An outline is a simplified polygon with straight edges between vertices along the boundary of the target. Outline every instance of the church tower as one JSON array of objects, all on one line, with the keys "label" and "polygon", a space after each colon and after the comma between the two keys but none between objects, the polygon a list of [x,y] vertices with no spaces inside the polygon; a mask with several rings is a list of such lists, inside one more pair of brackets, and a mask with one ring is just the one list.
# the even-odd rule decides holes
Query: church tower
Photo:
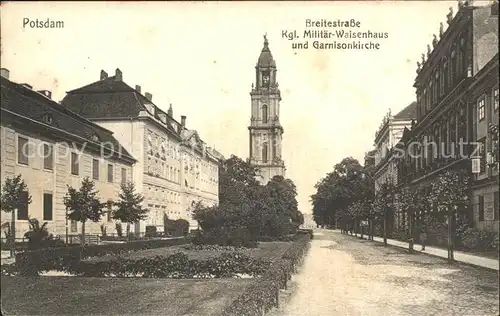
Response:
[{"label": "church tower", "polygon": [[277,174],[284,177],[286,168],[282,159],[282,135],[284,131],[279,121],[281,96],[277,81],[277,70],[276,65],[270,50],[267,38],[264,35],[264,44],[255,69],[256,73],[255,84],[252,84],[252,89],[250,93],[251,99],[251,120],[249,128],[249,163],[259,169],[260,182],[264,185]]}]

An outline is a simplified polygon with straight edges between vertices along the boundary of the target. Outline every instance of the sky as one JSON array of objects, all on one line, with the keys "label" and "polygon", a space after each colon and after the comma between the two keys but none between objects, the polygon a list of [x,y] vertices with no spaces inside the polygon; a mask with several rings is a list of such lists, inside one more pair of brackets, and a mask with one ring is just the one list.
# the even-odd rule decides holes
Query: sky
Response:
[{"label": "sky", "polygon": [[[277,76],[281,93],[280,121],[284,128],[282,155],[287,168],[286,176],[294,181],[298,190],[299,209],[305,213],[311,213],[310,196],[315,192],[314,185],[345,157],[352,156],[363,164],[365,152],[372,149],[375,133],[388,110],[396,113],[415,100],[413,84],[416,74],[416,63],[432,42],[433,34],[438,34],[440,21],[445,24],[450,5],[457,12],[457,1],[429,1],[343,2],[195,2],[85,2],[30,2],[2,3],[1,18],[1,66],[10,70],[10,80],[21,83],[28,83],[38,90],[51,90],[56,101],[62,100],[66,92],[98,80],[102,69],[112,76],[118,67],[123,73],[123,80],[132,87],[139,84],[144,92],[150,92],[156,105],[166,111],[171,102],[175,118],[180,121],[180,115],[187,115],[187,128],[197,130],[208,146],[213,146],[228,158],[232,154],[244,159],[248,157],[248,126],[250,122],[250,90],[255,78],[255,66],[263,45],[263,35],[267,34],[269,45],[278,69]],[[371,40],[380,43],[380,50],[313,50],[311,39],[307,50],[292,49],[292,41],[282,37],[283,30],[296,30],[300,36],[304,33],[307,19],[347,20],[354,19],[360,22],[359,31],[388,32],[388,39]],[[22,27],[25,21],[44,20],[64,21],[64,28],[52,29]],[[299,38],[298,43],[307,41]]]}]

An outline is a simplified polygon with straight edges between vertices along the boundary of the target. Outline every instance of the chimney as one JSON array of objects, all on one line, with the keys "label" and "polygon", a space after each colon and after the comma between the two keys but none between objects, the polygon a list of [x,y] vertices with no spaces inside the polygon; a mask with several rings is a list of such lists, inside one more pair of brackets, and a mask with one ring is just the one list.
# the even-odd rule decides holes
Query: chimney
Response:
[{"label": "chimney", "polygon": [[101,70],[100,76],[100,80],[103,80],[108,78],[108,74],[103,70]]},{"label": "chimney", "polygon": [[172,104],[170,104],[170,106],[168,110],[168,115],[171,117],[173,117],[173,111]]},{"label": "chimney", "polygon": [[39,93],[43,95],[49,99],[51,99],[51,91],[47,90],[39,90],[41,91],[36,91]]},{"label": "chimney", "polygon": [[10,72],[9,70],[5,68],[1,68],[0,71],[1,77],[3,77],[7,79],[9,79]]},{"label": "chimney", "polygon": [[137,91],[140,95],[141,91],[141,86],[140,85],[136,85],[135,87],[136,93]]},{"label": "chimney", "polygon": [[186,126],[186,116],[182,115],[184,116],[181,116],[181,124],[182,128],[185,128]]},{"label": "chimney", "polygon": [[122,73],[118,67],[115,72],[115,81],[122,81],[123,79]]},{"label": "chimney", "polygon": [[152,94],[148,92],[145,93],[145,97],[148,101],[152,102]]},{"label": "chimney", "polygon": [[29,89],[30,89],[34,88],[30,85],[26,83],[22,83],[21,85]]}]

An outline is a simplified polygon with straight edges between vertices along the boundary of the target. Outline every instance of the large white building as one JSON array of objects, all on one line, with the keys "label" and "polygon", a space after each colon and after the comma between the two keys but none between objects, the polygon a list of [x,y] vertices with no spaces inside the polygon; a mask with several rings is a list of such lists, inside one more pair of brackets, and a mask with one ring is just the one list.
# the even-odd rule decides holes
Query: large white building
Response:
[{"label": "large white building", "polygon": [[[132,179],[132,166],[136,161],[119,143],[114,137],[112,132],[93,123],[51,100],[51,92],[46,90],[36,91],[28,84],[18,84],[9,80],[9,70],[1,69],[1,125],[0,132],[1,155],[1,181],[3,186],[6,179],[21,175],[27,187],[27,191],[22,196],[16,217],[16,238],[22,238],[29,229],[28,219],[35,218],[42,222],[47,222],[48,231],[55,235],[75,234],[80,232],[80,223],[67,221],[64,200],[69,185],[77,190],[86,176],[93,179],[102,202],[112,201],[117,199],[121,183]],[[108,212],[99,223],[86,222],[86,234],[101,234],[101,224],[106,227],[108,232],[114,231],[115,224]],[[1,211],[2,223],[11,222],[11,214]],[[26,203],[30,195],[32,200],[30,204]]]},{"label": "large white building", "polygon": [[192,218],[191,210],[199,202],[208,205],[218,204],[218,166],[222,155],[204,143],[196,131],[186,128],[186,116],[181,116],[181,123],[174,119],[172,105],[166,113],[153,103],[151,94],[147,92],[142,95],[140,86],[132,88],[124,82],[122,72],[116,68],[115,76],[109,77],[106,72],[101,71],[100,80],[80,88],[68,92],[61,104],[114,133],[114,135],[131,155],[138,160],[133,168],[132,177],[138,191],[145,196],[144,206],[151,210],[146,221],[139,223],[132,229],[136,232],[143,232],[146,226],[156,226],[158,231],[163,231],[164,213],[171,219],[185,219],[190,221],[191,228],[197,227],[197,223]]},{"label": "large white building", "polygon": [[[411,127],[415,122],[416,117],[417,103],[413,102],[394,116],[389,112],[384,118],[377,133],[376,131],[374,144],[375,148],[373,152],[375,153],[374,162],[374,189],[376,194],[385,183],[391,184],[397,186],[398,182],[397,163],[397,159],[404,158],[392,151],[396,145],[402,138],[405,130]],[[394,210],[390,210],[394,212],[388,217],[390,218],[389,225],[395,227],[402,225],[404,221],[401,213],[399,209]]]},{"label": "large white building", "polygon": [[282,156],[282,137],[284,130],[280,123],[280,106],[281,96],[277,80],[277,71],[276,64],[270,51],[268,40],[264,36],[264,45],[255,68],[256,74],[256,83],[252,85],[252,89],[250,93],[251,99],[251,122],[249,128],[249,163],[258,168],[261,183],[265,185],[271,179],[277,175],[285,177],[286,168]]},{"label": "large white building", "polygon": [[403,135],[404,128],[410,128],[412,123],[416,118],[416,111],[417,103],[413,102],[394,116],[389,112],[384,118],[378,130],[375,134],[374,146],[375,148],[375,170],[374,174],[375,192],[377,192],[383,183],[391,183],[395,185],[397,184],[397,169],[394,160],[398,158],[390,152],[400,140]]}]

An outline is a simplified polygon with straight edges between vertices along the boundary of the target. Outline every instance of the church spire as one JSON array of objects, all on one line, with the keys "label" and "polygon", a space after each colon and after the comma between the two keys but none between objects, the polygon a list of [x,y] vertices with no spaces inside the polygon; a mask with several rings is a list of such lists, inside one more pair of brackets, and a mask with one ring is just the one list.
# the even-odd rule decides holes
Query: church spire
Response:
[{"label": "church spire", "polygon": [[257,63],[256,67],[261,67],[265,68],[270,67],[276,67],[273,57],[269,48],[269,43],[267,38],[267,34],[265,34],[264,37],[264,42],[262,50]]},{"label": "church spire", "polygon": [[270,51],[269,48],[269,43],[267,37],[267,33],[265,33],[263,37],[264,37],[264,45],[262,51],[262,52],[266,51]]}]

